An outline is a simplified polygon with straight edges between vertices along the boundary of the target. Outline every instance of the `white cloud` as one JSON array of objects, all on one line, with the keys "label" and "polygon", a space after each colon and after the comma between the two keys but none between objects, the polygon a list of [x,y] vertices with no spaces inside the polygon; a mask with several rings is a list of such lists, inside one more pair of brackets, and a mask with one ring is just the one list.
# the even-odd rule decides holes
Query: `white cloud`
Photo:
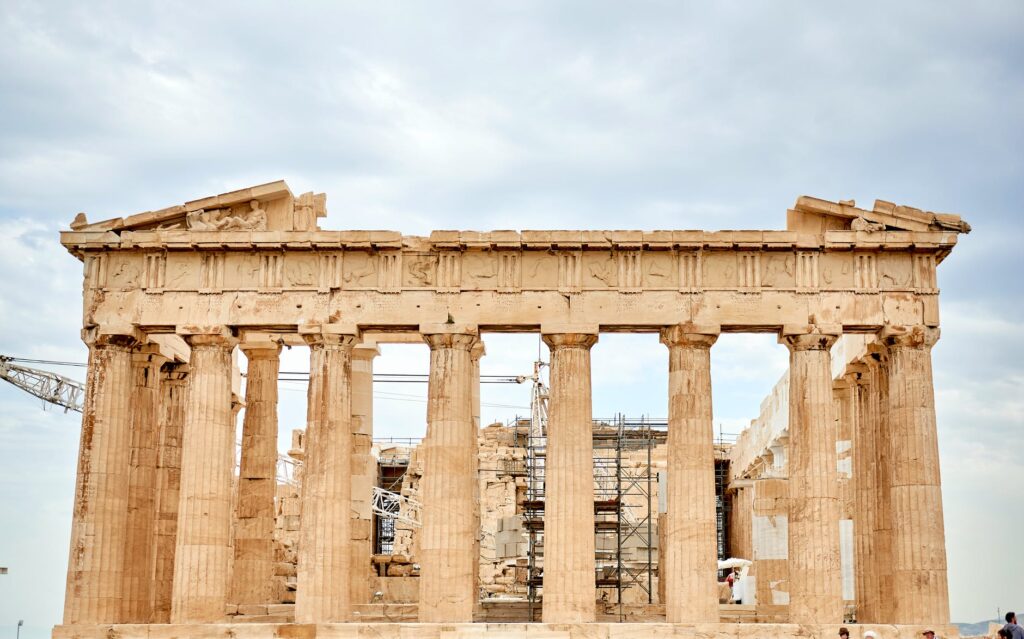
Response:
[{"label": "white cloud", "polygon": [[[798,3],[692,5],[528,2],[504,6],[362,4],[282,7],[277,3],[77,3],[12,1],[0,13],[0,105],[0,352],[83,360],[79,336],[81,265],[56,244],[56,229],[84,209],[94,221],[284,177],[296,189],[329,193],[328,228],[392,228],[419,235],[436,228],[783,228],[786,208],[801,193],[869,202],[876,197],[931,209],[962,212],[976,229],[941,267],[944,333],[935,351],[936,392],[945,476],[954,618],[986,617],[1000,591],[1019,601],[1024,591],[976,573],[982,546],[1003,551],[1002,575],[1024,572],[1008,538],[975,523],[1022,493],[1003,460],[1021,427],[1021,243],[1018,203],[1024,199],[1024,84],[1022,76],[1024,5],[1011,0],[966,6],[919,3],[806,6]],[[652,336],[604,336],[594,350],[595,412],[664,414],[668,351]],[[786,355],[771,336],[725,336],[713,348],[714,414],[725,430],[745,425],[786,365]],[[64,566],[35,564],[42,588],[0,591],[0,616],[36,616],[41,637],[55,616],[32,602],[61,598]],[[378,427],[408,434],[422,432],[426,405],[396,394],[422,395],[426,388],[399,388],[375,404]],[[528,336],[493,336],[482,368],[493,373],[529,372],[537,342]],[[12,392],[2,394],[5,443],[41,442],[36,403]],[[377,370],[426,372],[426,347],[385,347]],[[305,394],[300,388],[282,391],[282,433],[305,420]],[[28,544],[49,521],[33,500],[4,504],[27,513],[19,543]],[[484,402],[519,406],[529,395],[525,386],[485,386]],[[69,498],[72,484],[57,476],[39,487],[56,503]],[[303,348],[285,354],[287,366],[305,367]],[[497,407],[484,410],[485,421],[511,416]],[[993,502],[977,498],[986,485],[998,486]],[[64,455],[74,443],[53,439]],[[25,460],[46,458],[35,448]]]}]

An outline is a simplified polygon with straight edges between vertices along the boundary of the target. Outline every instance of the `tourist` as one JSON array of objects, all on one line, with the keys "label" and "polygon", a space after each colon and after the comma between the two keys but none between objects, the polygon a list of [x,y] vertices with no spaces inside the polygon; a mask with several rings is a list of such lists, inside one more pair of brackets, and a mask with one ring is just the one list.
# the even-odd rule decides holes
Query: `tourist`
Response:
[{"label": "tourist", "polygon": [[926,630],[921,634],[924,636],[928,639],[935,639],[935,635],[934,631],[930,630]]},{"label": "tourist", "polygon": [[849,631],[846,627],[841,627],[839,630],[839,637],[842,638],[849,639]]},{"label": "tourist", "polygon": [[1004,627],[999,629],[997,634],[1000,639],[1012,639],[1012,633]]},{"label": "tourist", "polygon": [[863,635],[864,639],[878,639],[878,634],[871,630],[867,630]]},{"label": "tourist", "polygon": [[1024,628],[1023,628],[1017,624],[1017,620],[1015,612],[1008,612],[1005,616],[1006,624],[1003,629],[1009,631],[1011,639],[1024,639]]}]

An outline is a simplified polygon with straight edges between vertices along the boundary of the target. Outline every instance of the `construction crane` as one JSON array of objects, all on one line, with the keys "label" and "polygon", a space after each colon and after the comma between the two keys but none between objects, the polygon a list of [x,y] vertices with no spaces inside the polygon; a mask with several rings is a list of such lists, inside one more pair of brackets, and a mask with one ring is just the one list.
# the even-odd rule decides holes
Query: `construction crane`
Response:
[{"label": "construction crane", "polygon": [[41,360],[30,360],[3,355],[0,355],[0,378],[47,402],[64,407],[65,412],[71,411],[82,412],[84,403],[84,384],[59,374],[22,365],[14,362],[41,362]]},{"label": "construction crane", "polygon": [[[26,366],[14,362],[24,362],[58,364],[68,364],[61,362],[51,362],[0,355],[0,378],[49,403],[64,407],[65,412],[72,411],[82,413],[85,393],[84,384],[76,380],[51,372]],[[418,517],[419,503],[403,496],[374,486],[372,500],[372,509],[379,517],[392,518],[419,527]],[[294,485],[298,483],[295,477],[295,472],[301,462],[284,455],[279,455],[277,463],[277,477],[279,482]],[[240,447],[241,441],[235,444]]]}]

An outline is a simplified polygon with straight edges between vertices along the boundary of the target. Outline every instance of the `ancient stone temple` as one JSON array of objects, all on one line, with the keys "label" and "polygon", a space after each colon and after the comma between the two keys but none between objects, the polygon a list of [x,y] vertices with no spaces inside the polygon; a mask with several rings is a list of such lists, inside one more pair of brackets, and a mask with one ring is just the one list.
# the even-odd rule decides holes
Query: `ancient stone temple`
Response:
[{"label": "ancient stone temple", "polygon": [[[83,338],[89,346],[89,363],[63,620],[54,637],[551,637],[826,637],[855,616],[854,638],[871,628],[885,638],[908,637],[928,626],[951,637],[930,350],[940,334],[936,268],[970,227],[958,218],[878,201],[869,209],[802,196],[787,214],[785,231],[436,231],[421,238],[390,231],[321,230],[327,200],[323,194],[294,195],[282,181],[139,214],[91,223],[80,213],[60,242],[84,264]],[[597,622],[590,355],[602,332],[644,332],[666,345],[668,426],[659,619],[648,624]],[[538,332],[550,349],[542,615],[538,623],[473,623],[480,610],[479,390],[483,337],[500,332]],[[365,584],[372,563],[365,510],[373,477],[371,371],[378,343],[426,343],[431,351],[426,433],[419,455],[418,623],[365,622],[356,611],[375,595]],[[770,414],[741,437],[733,452],[730,482],[737,548],[747,547],[765,611],[750,623],[723,622],[719,607],[710,353],[722,332],[774,333],[790,352],[790,370],[781,391],[785,428],[772,428]],[[279,356],[282,346],[307,348],[311,360],[299,514],[285,515],[275,480]],[[227,613],[273,601],[275,517],[297,517],[295,602],[287,621],[242,623]],[[844,598],[841,539],[853,543],[854,616]],[[244,404],[240,465],[235,465],[236,415]],[[239,357],[248,360],[244,395],[237,378]]]}]

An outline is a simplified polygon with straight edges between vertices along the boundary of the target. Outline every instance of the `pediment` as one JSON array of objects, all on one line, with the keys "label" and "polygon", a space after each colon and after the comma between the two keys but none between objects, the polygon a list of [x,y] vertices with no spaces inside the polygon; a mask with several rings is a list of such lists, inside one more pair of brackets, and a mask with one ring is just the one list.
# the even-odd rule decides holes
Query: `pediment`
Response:
[{"label": "pediment", "polygon": [[147,211],[124,217],[120,217],[90,223],[84,213],[79,213],[71,224],[73,231],[136,231],[185,230],[197,232],[212,231],[318,231],[317,219],[326,216],[326,194],[308,193],[295,197],[286,183],[282,180],[194,200],[155,211]]},{"label": "pediment", "polygon": [[819,233],[830,230],[848,230],[868,232],[895,231],[952,231],[958,233],[970,233],[971,227],[957,215],[931,212],[882,200],[876,200],[872,210],[858,208],[853,200],[834,202],[809,196],[801,196],[788,212],[786,229],[807,233]]}]

